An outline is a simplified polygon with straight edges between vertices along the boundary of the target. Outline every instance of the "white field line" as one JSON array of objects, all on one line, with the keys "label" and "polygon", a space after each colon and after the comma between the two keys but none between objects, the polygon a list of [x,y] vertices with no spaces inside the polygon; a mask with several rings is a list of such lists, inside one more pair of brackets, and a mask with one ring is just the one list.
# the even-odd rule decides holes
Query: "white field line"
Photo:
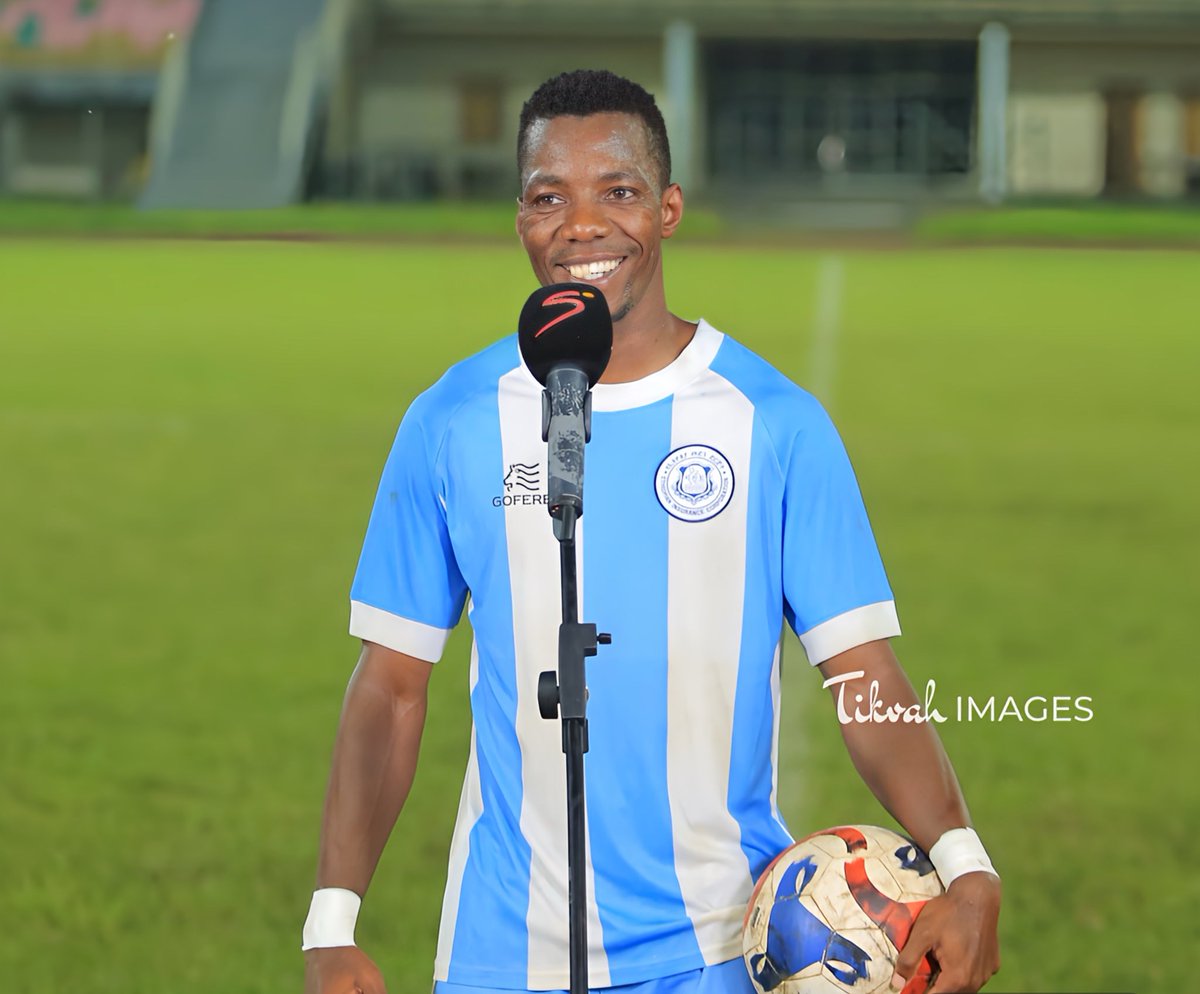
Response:
[{"label": "white field line", "polygon": [[[811,822],[812,815],[803,801],[809,780],[805,767],[811,760],[806,729],[819,723],[833,720],[826,693],[820,686],[820,675],[808,664],[798,640],[789,632],[782,647],[781,678],[782,706],[777,777],[779,809],[794,837],[801,837],[822,827]],[[826,255],[819,259],[808,370],[808,389],[828,408],[832,406],[836,371],[837,340],[840,331],[845,281],[844,259],[840,256]]]},{"label": "white field line", "polygon": [[841,256],[827,255],[819,259],[809,363],[809,388],[828,409],[832,406],[836,366],[837,339],[840,329],[845,277],[844,261]]}]

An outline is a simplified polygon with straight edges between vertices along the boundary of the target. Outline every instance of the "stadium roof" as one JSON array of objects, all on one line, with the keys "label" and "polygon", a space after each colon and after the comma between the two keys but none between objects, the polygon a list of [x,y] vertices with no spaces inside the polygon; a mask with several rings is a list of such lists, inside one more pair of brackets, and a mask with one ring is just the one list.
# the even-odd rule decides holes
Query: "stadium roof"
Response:
[{"label": "stadium roof", "polygon": [[1069,29],[1087,34],[1132,30],[1158,31],[1185,28],[1200,30],[1200,0],[735,0],[605,0],[602,17],[581,17],[579,6],[555,0],[367,0],[377,7],[421,21],[459,22],[464,31],[483,32],[505,26],[530,28],[571,26],[601,35],[612,28],[656,27],[670,20],[681,19],[732,34],[760,34],[773,28],[815,27],[848,31],[897,30],[912,34],[914,29],[938,28],[966,30],[996,19],[1015,29]]}]

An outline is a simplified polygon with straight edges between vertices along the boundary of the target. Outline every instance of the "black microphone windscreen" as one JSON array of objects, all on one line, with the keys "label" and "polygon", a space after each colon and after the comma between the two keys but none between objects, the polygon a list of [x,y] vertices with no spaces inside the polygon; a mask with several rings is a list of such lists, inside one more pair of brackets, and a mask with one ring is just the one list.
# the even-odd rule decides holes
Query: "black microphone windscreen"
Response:
[{"label": "black microphone windscreen", "polygon": [[612,320],[603,292],[585,283],[560,283],[542,287],[530,296],[523,307],[518,324],[519,345],[522,357],[535,378],[544,385],[552,368],[563,363],[575,364],[586,373],[590,387],[594,386],[607,366],[612,350]]}]

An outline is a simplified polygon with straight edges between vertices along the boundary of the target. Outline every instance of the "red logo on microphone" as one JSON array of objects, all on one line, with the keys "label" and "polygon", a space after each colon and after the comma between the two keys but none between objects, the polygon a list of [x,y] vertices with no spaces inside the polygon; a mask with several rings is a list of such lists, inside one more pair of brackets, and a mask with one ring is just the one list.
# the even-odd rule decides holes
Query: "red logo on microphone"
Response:
[{"label": "red logo on microphone", "polygon": [[559,323],[585,310],[585,305],[581,297],[594,297],[592,293],[570,289],[555,292],[546,298],[542,303],[542,307],[561,305],[566,305],[570,309],[553,318],[545,324],[532,336],[536,338]]}]

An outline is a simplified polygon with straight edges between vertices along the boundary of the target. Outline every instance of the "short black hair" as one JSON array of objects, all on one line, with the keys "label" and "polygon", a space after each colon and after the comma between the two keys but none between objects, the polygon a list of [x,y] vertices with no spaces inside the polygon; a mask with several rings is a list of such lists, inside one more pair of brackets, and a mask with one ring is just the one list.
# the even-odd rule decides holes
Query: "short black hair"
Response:
[{"label": "short black hair", "polygon": [[528,158],[527,135],[534,121],[562,116],[588,116],[601,113],[623,113],[640,117],[646,130],[650,154],[654,158],[661,190],[670,183],[671,169],[670,148],[664,119],[652,95],[637,83],[606,70],[579,70],[563,73],[544,82],[525,103],[521,111],[517,147],[517,162],[519,174],[523,176]]}]

